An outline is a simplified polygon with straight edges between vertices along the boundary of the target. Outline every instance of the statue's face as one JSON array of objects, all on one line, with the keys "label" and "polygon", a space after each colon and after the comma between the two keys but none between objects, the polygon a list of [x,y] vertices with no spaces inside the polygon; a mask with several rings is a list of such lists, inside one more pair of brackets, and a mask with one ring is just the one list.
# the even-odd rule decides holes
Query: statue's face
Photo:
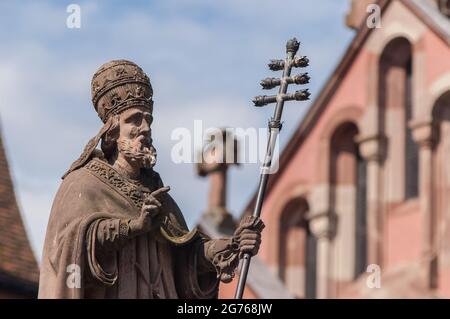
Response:
[{"label": "statue's face", "polygon": [[119,117],[119,123],[120,131],[118,141],[117,139],[118,150],[129,162],[140,167],[150,168],[156,163],[156,152],[152,145],[151,130],[151,126],[153,119],[152,115],[147,108],[141,107],[135,107],[126,110],[121,113]]},{"label": "statue's face", "polygon": [[142,137],[142,141],[144,144],[146,140],[150,141],[151,137],[151,126],[153,119],[152,114],[146,109],[142,107],[134,107],[136,108],[131,108],[124,111],[120,114],[120,137],[131,139],[138,137]]}]

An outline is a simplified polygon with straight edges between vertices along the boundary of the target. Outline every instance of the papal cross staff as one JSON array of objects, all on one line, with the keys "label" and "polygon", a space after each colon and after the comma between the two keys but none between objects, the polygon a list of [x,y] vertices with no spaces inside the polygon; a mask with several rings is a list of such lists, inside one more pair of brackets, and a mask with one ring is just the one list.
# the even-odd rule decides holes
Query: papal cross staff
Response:
[{"label": "papal cross staff", "polygon": [[[254,106],[261,107],[271,103],[276,103],[274,115],[270,120],[268,124],[269,130],[269,138],[265,157],[261,171],[257,196],[253,216],[258,217],[260,216],[266,188],[271,167],[273,154],[276,142],[277,136],[282,127],[281,119],[284,105],[284,102],[293,100],[300,101],[308,100],[310,95],[308,89],[297,91],[293,93],[287,93],[288,84],[296,84],[300,85],[309,83],[310,78],[307,73],[291,76],[292,67],[301,68],[308,66],[309,62],[308,58],[295,56],[299,48],[300,44],[295,37],[287,42],[286,47],[287,56],[285,60],[271,60],[268,66],[273,71],[278,71],[283,70],[283,74],[281,78],[267,78],[261,81],[261,86],[265,89],[271,89],[279,86],[279,92],[277,95],[265,96],[258,96],[253,99]],[[241,271],[238,284],[235,295],[235,299],[241,299],[243,294],[249,269],[251,259],[251,255],[247,253],[243,257]]]}]

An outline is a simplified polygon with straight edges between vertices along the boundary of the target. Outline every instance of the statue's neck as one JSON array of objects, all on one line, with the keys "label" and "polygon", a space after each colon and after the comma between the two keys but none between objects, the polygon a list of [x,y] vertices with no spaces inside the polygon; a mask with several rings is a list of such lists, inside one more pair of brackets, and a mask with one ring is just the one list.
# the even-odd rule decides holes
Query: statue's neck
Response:
[{"label": "statue's neck", "polygon": [[131,163],[125,158],[119,154],[119,155],[114,157],[110,162],[110,163],[119,173],[128,178],[136,180],[139,179],[141,171],[140,170],[140,166],[135,163]]}]

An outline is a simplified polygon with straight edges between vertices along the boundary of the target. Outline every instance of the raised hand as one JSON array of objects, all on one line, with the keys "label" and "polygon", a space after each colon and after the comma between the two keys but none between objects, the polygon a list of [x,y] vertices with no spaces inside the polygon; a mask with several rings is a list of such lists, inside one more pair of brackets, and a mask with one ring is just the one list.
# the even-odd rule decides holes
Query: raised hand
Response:
[{"label": "raised hand", "polygon": [[169,191],[171,187],[167,186],[156,190],[146,197],[143,205],[141,209],[140,214],[137,218],[131,220],[129,226],[130,224],[130,230],[135,234],[139,234],[149,232],[158,224],[155,222],[155,218],[159,215],[162,204],[160,200],[161,196]]}]

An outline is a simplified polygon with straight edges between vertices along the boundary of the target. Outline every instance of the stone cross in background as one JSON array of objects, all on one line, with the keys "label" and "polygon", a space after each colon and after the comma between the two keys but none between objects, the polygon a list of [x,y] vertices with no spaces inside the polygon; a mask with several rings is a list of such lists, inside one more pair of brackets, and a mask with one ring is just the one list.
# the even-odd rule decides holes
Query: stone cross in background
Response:
[{"label": "stone cross in background", "polygon": [[201,159],[197,167],[197,175],[204,177],[209,177],[210,185],[207,210],[203,214],[203,218],[211,224],[219,231],[224,234],[232,234],[235,228],[235,224],[232,216],[227,209],[226,201],[227,199],[227,172],[230,165],[238,165],[238,144],[237,140],[232,134],[224,129],[219,129],[209,134],[208,139],[209,142],[205,144],[200,155]]}]

